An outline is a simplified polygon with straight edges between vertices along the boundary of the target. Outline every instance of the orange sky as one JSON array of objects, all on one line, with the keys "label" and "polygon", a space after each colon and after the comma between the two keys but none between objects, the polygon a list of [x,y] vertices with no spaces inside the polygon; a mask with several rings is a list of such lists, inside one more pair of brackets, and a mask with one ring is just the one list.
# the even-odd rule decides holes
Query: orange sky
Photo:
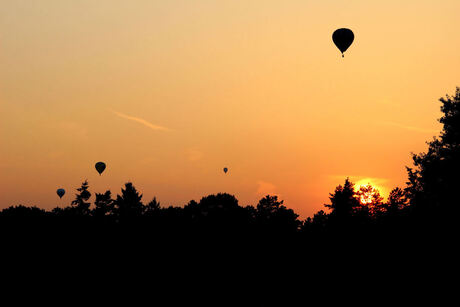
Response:
[{"label": "orange sky", "polygon": [[[460,0],[379,1],[231,0],[227,1],[183,0],[154,1],[88,0],[71,1],[51,0],[30,1],[8,0],[0,2],[0,207],[21,204],[48,208],[67,205],[73,199],[74,189],[88,178],[92,192],[119,192],[123,182],[132,181],[148,201],[155,195],[163,205],[180,205],[208,194],[224,191],[234,194],[242,205],[255,204],[264,194],[275,193],[304,218],[321,209],[336,185],[343,183],[346,176],[361,184],[370,182],[382,189],[385,196],[392,187],[403,185],[406,179],[405,165],[411,164],[410,153],[424,151],[426,142],[440,131],[438,97],[453,93],[459,84],[460,52]],[[355,32],[355,41],[343,59],[331,40],[332,31],[346,26]],[[101,177],[94,169],[96,161],[106,161],[107,169]],[[61,202],[54,191],[62,186],[67,192]],[[230,169],[226,176],[222,171],[224,165]]]}]

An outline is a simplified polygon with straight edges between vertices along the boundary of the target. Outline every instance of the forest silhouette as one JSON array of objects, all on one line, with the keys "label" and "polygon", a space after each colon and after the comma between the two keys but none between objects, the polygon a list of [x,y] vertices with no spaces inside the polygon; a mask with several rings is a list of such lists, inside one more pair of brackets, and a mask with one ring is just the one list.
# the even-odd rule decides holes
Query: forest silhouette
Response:
[{"label": "forest silhouette", "polygon": [[332,192],[324,209],[302,221],[298,215],[276,196],[266,195],[254,206],[241,206],[233,195],[223,193],[205,196],[198,201],[192,200],[183,207],[162,207],[156,198],[144,203],[143,196],[131,182],[127,182],[116,197],[109,191],[94,193],[93,202],[89,201],[93,193],[87,180],[82,183],[69,206],[48,210],[20,205],[6,208],[0,212],[0,227],[11,235],[19,233],[66,232],[75,236],[91,233],[104,232],[107,238],[125,233],[140,232],[144,239],[150,236],[157,238],[170,236],[204,238],[214,237],[237,238],[253,237],[261,240],[277,238],[281,240],[291,239],[300,240],[306,239],[333,238],[352,234],[357,237],[375,235],[405,235],[419,231],[423,233],[429,228],[431,232],[446,230],[457,225],[456,219],[459,211],[457,188],[460,184],[460,90],[458,87],[454,96],[447,96],[440,99],[443,116],[439,120],[443,125],[440,136],[427,143],[428,151],[413,155],[413,166],[407,167],[408,178],[406,187],[395,187],[385,202],[375,188],[369,185],[356,190],[353,183],[348,178]]},{"label": "forest silhouette", "polygon": [[[407,167],[407,186],[393,188],[386,202],[374,187],[369,185],[355,189],[354,183],[348,178],[333,191],[323,209],[304,220],[275,195],[267,195],[251,206],[241,206],[235,196],[225,193],[205,196],[198,201],[192,200],[184,206],[162,206],[156,197],[147,202],[131,182],[126,183],[119,194],[115,195],[110,191],[95,194],[85,180],[77,190],[74,199],[69,206],[46,210],[33,206],[11,206],[0,211],[0,229],[3,247],[13,246],[25,255],[47,255],[58,262],[46,266],[46,270],[74,267],[73,273],[102,270],[106,280],[122,272],[122,267],[131,272],[148,272],[163,282],[171,281],[172,276],[181,276],[187,285],[191,286],[205,276],[209,282],[239,278],[239,285],[257,284],[265,289],[258,296],[269,302],[273,293],[301,279],[319,287],[353,288],[357,279],[363,289],[368,279],[373,278],[372,287],[383,287],[383,278],[393,278],[392,287],[408,287],[394,278],[394,272],[418,278],[421,271],[425,277],[435,264],[437,270],[450,270],[449,261],[453,256],[458,236],[458,225],[460,170],[460,87],[454,94],[440,99],[443,116],[439,120],[443,126],[440,136],[427,143],[427,152],[412,155],[414,165]],[[269,306],[259,301],[252,306]],[[24,259],[22,265],[30,263]]]}]

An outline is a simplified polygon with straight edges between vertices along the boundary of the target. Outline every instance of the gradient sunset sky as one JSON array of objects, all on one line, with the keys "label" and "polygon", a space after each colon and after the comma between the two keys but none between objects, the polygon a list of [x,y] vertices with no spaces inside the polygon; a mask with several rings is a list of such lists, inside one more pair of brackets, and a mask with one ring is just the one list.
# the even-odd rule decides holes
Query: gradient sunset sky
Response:
[{"label": "gradient sunset sky", "polygon": [[[410,152],[425,151],[427,142],[441,130],[438,98],[453,93],[460,82],[460,0],[454,0],[349,0],[345,1],[271,0],[122,0],[1,0],[0,5],[0,208],[21,204],[49,208],[68,205],[82,181],[88,179],[92,193],[110,189],[115,195],[126,181],[132,181],[148,202],[154,195],[164,205],[178,206],[211,193],[226,192],[236,195],[242,205],[255,204],[266,193],[279,195],[288,207],[305,217],[323,208],[331,191],[348,176],[355,182],[375,184],[385,196],[392,187],[405,185],[406,177],[405,165],[411,164]],[[343,59],[330,38],[334,30],[343,26],[355,32],[355,40]],[[94,168],[96,161],[106,161],[107,169],[100,177]],[[64,188],[68,192],[60,201],[56,194],[56,188]],[[223,167],[229,167],[228,175],[223,173]]]}]

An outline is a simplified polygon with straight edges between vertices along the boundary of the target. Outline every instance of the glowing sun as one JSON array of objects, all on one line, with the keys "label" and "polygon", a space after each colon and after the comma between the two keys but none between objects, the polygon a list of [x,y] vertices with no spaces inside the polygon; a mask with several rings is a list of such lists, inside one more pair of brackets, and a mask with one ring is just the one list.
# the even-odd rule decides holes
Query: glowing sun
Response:
[{"label": "glowing sun", "polygon": [[373,203],[373,202],[382,198],[381,195],[379,187],[368,182],[369,183],[357,183],[355,186],[355,192],[357,193],[359,200],[362,205],[368,205]]}]

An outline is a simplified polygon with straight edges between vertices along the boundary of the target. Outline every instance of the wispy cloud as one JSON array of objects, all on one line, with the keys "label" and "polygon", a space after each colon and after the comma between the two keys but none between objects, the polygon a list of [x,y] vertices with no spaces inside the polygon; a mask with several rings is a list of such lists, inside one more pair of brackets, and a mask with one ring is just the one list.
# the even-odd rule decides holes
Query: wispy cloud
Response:
[{"label": "wispy cloud", "polygon": [[119,117],[129,120],[137,122],[153,130],[166,131],[170,131],[171,129],[161,126],[153,124],[141,118],[136,117],[127,115],[113,110],[110,111]]},{"label": "wispy cloud", "polygon": [[381,123],[387,125],[393,126],[401,128],[408,130],[424,133],[439,133],[439,130],[422,128],[418,127],[410,126],[393,122],[386,121],[382,121]]}]

